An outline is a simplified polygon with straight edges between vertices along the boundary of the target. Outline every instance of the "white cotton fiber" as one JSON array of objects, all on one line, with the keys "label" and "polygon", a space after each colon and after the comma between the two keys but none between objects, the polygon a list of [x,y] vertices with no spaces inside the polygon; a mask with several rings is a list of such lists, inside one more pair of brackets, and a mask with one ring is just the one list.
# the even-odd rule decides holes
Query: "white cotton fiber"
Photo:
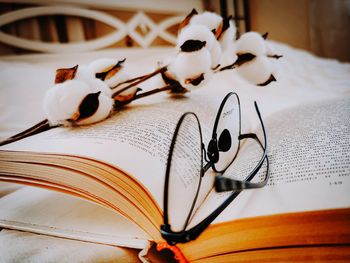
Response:
[{"label": "white cotton fiber", "polygon": [[90,62],[88,66],[92,72],[97,73],[103,72],[107,71],[117,64],[119,60],[110,58],[103,58]]},{"label": "white cotton fiber", "polygon": [[185,52],[180,52],[177,56],[173,61],[171,65],[171,69],[175,74],[178,80],[190,78],[198,75],[210,69],[211,65],[211,55],[207,49],[201,49],[201,50],[189,53]]},{"label": "white cotton fiber", "polygon": [[230,45],[232,46],[229,46],[225,49],[223,49],[220,64],[222,65],[220,66],[225,66],[233,64],[237,59],[238,57],[236,52],[235,45]]},{"label": "white cotton fiber", "polygon": [[210,50],[211,60],[211,67],[212,69],[217,67],[220,63],[222,54],[222,49],[220,43],[218,41],[214,41],[214,43],[212,49]]},{"label": "white cotton fiber", "polygon": [[[51,87],[47,92],[44,98],[43,104],[43,108],[47,118],[52,125],[61,124],[67,125],[69,119],[76,119],[79,115],[79,107],[84,99],[88,94],[95,93],[107,87],[110,93],[110,91],[106,84],[99,80],[93,81],[89,83],[74,79],[73,80],[69,80]],[[102,91],[98,97],[99,101],[99,106],[96,112],[91,116],[85,119],[78,121],[77,124],[90,124],[104,119],[109,115],[113,107],[113,101],[111,96]]]},{"label": "white cotton fiber", "polygon": [[222,21],[222,17],[216,13],[205,11],[205,12],[193,16],[190,21],[190,24],[200,24],[205,26],[211,31],[218,28],[219,25]]},{"label": "white cotton fiber", "polygon": [[89,65],[79,65],[77,72],[74,78],[74,80],[78,80],[84,82],[88,85],[91,92],[92,93],[99,91],[102,91],[105,95],[110,96],[111,96],[111,89],[109,88],[107,83],[95,77],[95,73]]},{"label": "white cotton fiber", "polygon": [[266,48],[266,55],[271,56],[277,55],[276,54],[276,53],[274,49],[272,47],[269,42],[265,40]]},{"label": "white cotton fiber", "polygon": [[[169,71],[175,73],[176,79],[180,82],[183,87],[191,89],[193,88],[197,88],[201,86],[208,81],[212,74],[211,65],[211,55],[207,49],[201,49],[201,50],[193,52],[188,53],[184,52],[180,52],[169,67]],[[193,85],[185,82],[186,80],[196,78],[202,74],[204,74],[204,80],[198,85]]]},{"label": "white cotton fiber", "polygon": [[197,24],[192,25],[190,24],[181,30],[177,38],[177,46],[176,46],[178,50],[181,50],[181,46],[188,40],[193,40],[206,41],[205,49],[206,48],[210,50],[212,47],[215,40],[215,36],[214,35],[207,27],[203,25]]},{"label": "white cotton fiber", "polygon": [[204,79],[198,84],[186,83],[186,80],[181,80],[181,82],[180,82],[183,87],[189,90],[193,90],[201,87],[205,85],[209,82],[213,75],[213,71],[208,69],[202,73]]},{"label": "white cotton fiber", "polygon": [[259,33],[255,32],[248,32],[244,34],[235,42],[237,53],[249,53],[253,54],[257,56],[266,54],[266,44],[264,39]]},{"label": "white cotton fiber", "polygon": [[273,64],[271,62],[267,57],[263,56],[259,57],[257,57],[251,61],[249,62],[244,64],[236,69],[237,73],[242,77],[248,81],[256,85],[264,83],[269,79],[274,70]]},{"label": "white cotton fiber", "polygon": [[83,82],[89,81],[93,79],[95,79],[95,73],[86,65],[82,65],[84,64],[80,65],[79,65],[75,76],[74,79],[76,80],[85,81]]},{"label": "white cotton fiber", "polygon": [[112,111],[114,102],[112,98],[102,93],[101,93],[98,98],[99,100],[99,106],[96,112],[91,116],[87,118],[77,121],[78,126],[79,125],[83,125],[95,123],[105,119],[109,116]]},{"label": "white cotton fiber", "polygon": [[105,95],[111,97],[112,93],[111,89],[108,86],[106,82],[96,78],[93,79],[89,81],[88,82],[91,92],[92,93],[94,93],[100,91]]},{"label": "white cotton fiber", "polygon": [[105,83],[111,88],[112,88],[123,82],[128,80],[129,79],[130,79],[129,75],[127,73],[124,68],[121,68],[118,72],[111,77],[107,79],[104,80]]},{"label": "white cotton fiber", "polygon": [[66,120],[71,118],[76,113],[81,102],[90,91],[89,86],[85,83],[81,81],[77,80],[69,80],[62,83],[57,84],[49,89],[46,94],[44,98],[43,104],[43,108],[48,120],[52,125],[61,124],[66,124]]},{"label": "white cotton fiber", "polygon": [[232,46],[233,46],[234,42],[236,39],[236,28],[232,21],[230,21],[229,24],[230,25],[223,33],[219,40],[219,41],[221,45],[223,50],[227,50],[228,49]]},{"label": "white cotton fiber", "polygon": [[[111,69],[116,65],[117,65],[120,60],[108,58],[101,58],[103,59],[99,59],[92,62],[88,65],[91,70],[94,74],[99,73],[105,72]],[[112,88],[125,81],[129,79],[129,76],[126,71],[122,64],[121,67],[115,74],[108,78],[104,79],[104,82],[111,88]]]}]

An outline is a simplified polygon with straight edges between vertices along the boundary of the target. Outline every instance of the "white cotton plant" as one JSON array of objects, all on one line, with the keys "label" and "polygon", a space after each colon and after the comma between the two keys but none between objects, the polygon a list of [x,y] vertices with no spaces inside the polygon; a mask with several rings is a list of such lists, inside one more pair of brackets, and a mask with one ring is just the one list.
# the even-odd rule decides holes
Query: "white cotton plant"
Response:
[{"label": "white cotton plant", "polygon": [[256,32],[247,32],[242,35],[235,43],[237,53],[250,53],[256,56],[259,56],[266,55],[267,51],[267,47],[265,39],[258,33]]},{"label": "white cotton plant", "polygon": [[206,26],[210,31],[216,30],[221,22],[222,22],[222,17],[219,15],[213,12],[204,11],[203,13],[194,15],[190,20],[189,24],[192,25],[193,25],[197,24]]},{"label": "white cotton plant", "polygon": [[[51,125],[70,125],[73,123],[78,125],[82,125],[94,123],[104,119],[109,116],[113,108],[113,99],[95,86],[88,85],[91,84],[80,80],[72,79],[73,80],[68,80],[62,83],[59,83],[48,89],[43,101],[43,108],[48,120]],[[96,104],[95,109],[86,116],[86,113],[82,112],[82,104],[84,103],[84,99],[90,94],[94,94],[92,101],[87,105]]]},{"label": "white cotton plant", "polygon": [[[210,12],[199,13],[194,9],[179,25],[178,35],[175,49],[176,53],[170,61],[158,65],[157,69],[150,73],[140,76],[130,78],[124,66],[125,59],[121,60],[110,58],[104,58],[96,60],[84,65],[78,65],[71,68],[60,69],[56,70],[55,85],[48,90],[43,101],[43,108],[48,118],[22,133],[15,135],[0,143],[0,145],[6,144],[48,129],[64,125],[85,125],[95,123],[109,117],[114,111],[135,100],[160,92],[166,91],[172,94],[183,94],[199,88],[205,85],[211,80],[214,73],[219,73],[225,70],[232,70],[237,72],[239,76],[256,85],[264,86],[276,80],[273,75],[275,70],[273,60],[282,57],[273,53],[265,39],[267,34],[262,36],[256,32],[249,32],[244,34],[236,41],[236,28],[230,18],[223,18],[217,14]],[[143,82],[154,77],[159,79],[156,85],[164,85],[141,93],[138,85]]]},{"label": "white cotton plant", "polygon": [[[118,85],[130,79],[130,77],[123,64],[125,60],[120,60],[108,58],[102,58],[89,63],[88,68],[93,72],[94,76],[100,74],[105,73],[103,80],[108,86],[110,91],[113,90],[114,93],[117,92],[123,88],[122,86],[118,87]],[[132,87],[124,91],[119,94],[121,96],[127,96],[135,94],[137,91],[137,87]]]},{"label": "white cotton plant", "polygon": [[217,41],[215,41],[213,46],[211,50],[210,49],[211,61],[211,69],[215,69],[216,68],[220,65],[222,58],[222,48],[219,42]]},{"label": "white cotton plant", "polygon": [[[190,25],[203,25],[205,26],[215,35],[220,28],[221,24],[225,22],[226,22],[221,16],[213,12],[210,12],[206,11],[201,14],[197,14],[191,17],[190,21],[189,22]],[[224,31],[218,40],[220,44],[223,51],[224,51],[232,45],[233,41],[237,40],[236,39],[236,28],[232,21],[228,18],[228,24]]]},{"label": "white cotton plant", "polygon": [[89,88],[87,84],[81,81],[75,80],[72,80],[57,84],[49,88],[45,95],[43,102],[43,108],[46,115],[49,121],[52,125],[65,124],[67,120],[71,118],[76,114],[77,110],[77,105],[79,105],[83,99],[89,92]]},{"label": "white cotton plant", "polygon": [[280,58],[281,56],[274,54],[266,41],[267,33],[265,35],[261,35],[256,32],[247,32],[240,37],[234,44],[234,48],[233,49],[237,56],[237,59],[235,63],[236,71],[240,77],[255,85],[260,86],[265,86],[272,82],[276,80],[274,76],[275,69],[273,60]]},{"label": "white cotton plant", "polygon": [[205,42],[203,46],[209,50],[213,47],[214,41],[216,41],[214,35],[207,27],[203,25],[197,24],[192,25],[190,24],[182,29],[179,34],[177,38],[177,43],[176,47],[178,51],[183,51],[183,45],[188,41],[198,41]]},{"label": "white cotton plant", "polygon": [[[129,76],[126,72],[123,66],[124,60],[119,60],[107,58],[102,58],[85,65],[81,65],[67,69],[59,69],[57,74],[61,75],[55,79],[59,82],[49,89],[45,97],[43,104],[44,110],[51,125],[85,125],[101,121],[109,116],[113,110],[114,103],[113,94],[121,88],[114,88],[128,80]],[[128,99],[133,98],[137,91],[137,87],[131,87],[118,94],[118,99]]]},{"label": "white cotton plant", "polygon": [[177,55],[173,61],[170,66],[171,72],[173,72],[177,79],[181,84],[185,88],[191,90],[194,88],[198,88],[204,85],[209,79],[211,75],[211,57],[210,53],[207,49],[203,48],[202,49],[194,52],[181,52]]},{"label": "white cotton plant", "polygon": [[268,81],[273,74],[274,72],[274,66],[272,62],[268,57],[264,56],[258,56],[251,61],[247,63],[245,63],[241,66],[236,69],[237,73],[243,78],[249,82],[256,85],[262,85]]}]

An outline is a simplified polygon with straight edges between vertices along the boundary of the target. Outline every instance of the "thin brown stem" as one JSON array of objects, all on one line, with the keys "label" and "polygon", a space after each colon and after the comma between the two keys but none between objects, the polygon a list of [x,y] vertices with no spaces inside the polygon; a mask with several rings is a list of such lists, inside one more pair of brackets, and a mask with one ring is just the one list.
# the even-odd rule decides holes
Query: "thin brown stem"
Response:
[{"label": "thin brown stem", "polygon": [[140,76],[130,79],[129,79],[118,84],[114,87],[111,89],[114,89],[124,84],[126,84],[134,82],[143,78],[149,75],[150,74],[145,74],[147,75]]},{"label": "thin brown stem", "polygon": [[215,69],[214,68],[214,73],[219,73],[225,70],[230,70],[236,68],[236,64],[235,62],[233,63],[232,64],[220,67],[220,66]]},{"label": "thin brown stem", "polygon": [[136,95],[133,100],[139,99],[147,96],[155,94],[160,92],[169,91],[173,89],[173,86],[172,85],[169,85],[165,86],[161,88],[154,89],[146,92],[141,93]]},{"label": "thin brown stem", "polygon": [[0,146],[1,146],[14,142],[33,135],[49,130],[53,128],[59,127],[60,125],[51,126],[49,123],[50,122],[46,119],[42,121],[28,129],[9,138],[5,139],[4,141],[0,142]]},{"label": "thin brown stem", "polygon": [[125,101],[119,102],[121,101],[115,101],[115,105],[118,107],[121,107],[126,105],[130,103],[135,100],[142,98],[158,93],[166,91],[169,91],[174,89],[174,86],[172,85],[166,85],[166,86],[159,88],[154,89],[149,91],[138,94],[135,95],[132,99]]},{"label": "thin brown stem", "polygon": [[[130,88],[135,86],[156,75],[160,73],[164,72],[167,70],[167,66],[163,66],[165,67],[162,67],[149,74],[145,75],[141,77],[138,77],[134,78],[135,81],[123,88],[113,93],[112,97],[114,97],[127,90]],[[119,84],[115,87],[117,87],[121,84]],[[127,83],[129,82],[124,82]]]}]

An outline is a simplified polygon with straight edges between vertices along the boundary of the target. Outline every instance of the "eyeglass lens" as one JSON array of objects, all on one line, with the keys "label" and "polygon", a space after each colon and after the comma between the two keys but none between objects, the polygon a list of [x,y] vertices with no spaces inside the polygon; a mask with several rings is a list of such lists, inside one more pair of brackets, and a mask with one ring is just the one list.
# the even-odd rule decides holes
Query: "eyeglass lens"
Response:
[{"label": "eyeglass lens", "polygon": [[169,222],[171,225],[173,231],[181,231],[186,229],[189,220],[195,207],[197,196],[197,192],[200,187],[201,179],[201,169],[203,160],[202,149],[202,138],[199,123],[197,117],[193,114],[185,114],[178,124],[176,134],[175,134],[168,162],[170,161],[168,196],[168,208]]},{"label": "eyeglass lens", "polygon": [[214,164],[214,169],[218,172],[222,172],[231,164],[235,157],[238,151],[240,143],[238,138],[240,134],[240,109],[238,97],[234,94],[230,94],[223,103],[220,108],[218,114],[214,127],[213,134],[213,138],[216,134],[218,156],[218,160]]}]

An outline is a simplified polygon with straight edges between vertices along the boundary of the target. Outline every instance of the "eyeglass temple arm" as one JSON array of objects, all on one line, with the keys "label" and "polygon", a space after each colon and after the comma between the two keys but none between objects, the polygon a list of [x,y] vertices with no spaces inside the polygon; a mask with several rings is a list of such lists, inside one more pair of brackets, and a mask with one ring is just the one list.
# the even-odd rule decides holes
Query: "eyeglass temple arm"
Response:
[{"label": "eyeglass temple arm", "polygon": [[229,196],[224,202],[207,217],[196,226],[187,231],[187,238],[190,240],[194,240],[211,224],[219,214],[221,214],[224,209],[240,194],[241,190],[237,190],[239,191],[235,191],[231,194]]},{"label": "eyeglass temple arm", "polygon": [[[215,190],[218,192],[237,190],[249,189],[258,188],[265,186],[268,180],[269,176],[269,162],[267,154],[267,143],[266,132],[264,124],[258,107],[256,102],[254,102],[255,108],[260,121],[263,132],[264,140],[264,146],[260,141],[256,134],[250,133],[246,134],[242,134],[239,136],[239,140],[246,139],[252,139],[256,140],[264,152],[260,160],[256,166],[248,176],[245,180],[237,180],[229,178],[222,176],[216,176],[215,181]],[[258,183],[254,183],[250,182],[258,172],[265,160],[266,159],[267,168],[266,169],[266,175],[264,181]]]}]

